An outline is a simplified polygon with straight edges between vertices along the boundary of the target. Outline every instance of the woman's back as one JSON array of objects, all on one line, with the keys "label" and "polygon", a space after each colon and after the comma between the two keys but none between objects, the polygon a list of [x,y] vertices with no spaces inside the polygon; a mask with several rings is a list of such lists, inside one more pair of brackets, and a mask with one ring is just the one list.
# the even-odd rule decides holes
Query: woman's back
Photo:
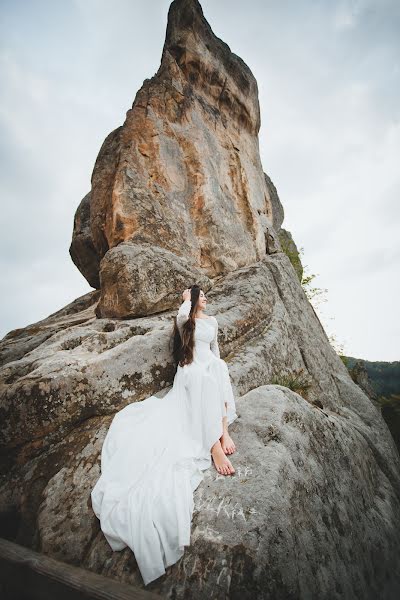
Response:
[{"label": "woman's back", "polygon": [[[218,337],[218,323],[216,317],[211,316],[206,318],[195,318],[194,342],[193,355],[194,362],[207,362],[214,357],[220,358],[219,348],[217,339]],[[177,325],[179,331],[182,337],[182,329],[185,322],[187,321],[191,306],[191,300],[186,300],[181,305],[178,311],[177,318]]]}]

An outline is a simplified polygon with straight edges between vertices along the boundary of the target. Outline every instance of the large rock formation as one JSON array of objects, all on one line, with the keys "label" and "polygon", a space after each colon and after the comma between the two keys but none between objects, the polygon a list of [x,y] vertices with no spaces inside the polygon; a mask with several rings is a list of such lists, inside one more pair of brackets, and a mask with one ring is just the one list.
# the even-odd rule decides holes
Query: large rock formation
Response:
[{"label": "large rock formation", "polygon": [[[231,457],[237,473],[228,479],[211,468],[196,492],[191,544],[180,561],[167,569],[167,574],[147,587],[167,598],[326,598],[393,599],[399,592],[400,461],[396,447],[378,410],[352,378],[331,345],[299,282],[301,271],[280,245],[279,238],[294,243],[289,233],[282,230],[283,212],[276,190],[260,164],[257,135],[260,121],[256,82],[248,67],[212,31],[197,0],[175,0],[170,7],[161,68],[139,91],[124,124],[106,138],[95,165],[91,192],[81,201],[75,220],[71,253],[75,263],[95,289],[42,321],[7,334],[0,344],[2,478],[0,487],[1,535],[59,559],[120,580],[143,585],[132,551],[111,552],[90,505],[90,492],[98,477],[101,445],[114,413],[127,404],[168,390],[174,375],[169,343],[173,316],[181,302],[181,290],[198,280],[207,292],[210,313],[219,317],[221,356],[227,361],[237,401],[238,419],[230,429],[239,450]],[[278,383],[303,370],[308,388],[293,377],[292,390]]]},{"label": "large rock formation", "polygon": [[[154,284],[169,278],[176,265],[177,257],[186,264],[186,278],[197,278],[199,268],[207,277],[215,277],[253,263],[280,248],[275,229],[279,229],[282,211],[273,205],[260,160],[258,140],[260,117],[257,83],[248,66],[221,40],[214,35],[197,2],[179,0],[171,5],[160,67],[154,77],[145,80],[126,116],[125,122],[108,136],[102,146],[93,171],[91,191],[78,207],[70,252],[75,263],[92,286],[102,288],[97,316],[135,316],[159,312],[173,306],[173,299],[163,285]],[[120,252],[116,262],[112,250],[129,240],[145,262],[153,263],[154,246],[165,253],[157,272],[145,272],[131,255]],[[132,293],[119,281],[121,271],[137,271],[132,280]],[[141,311],[142,287],[136,285],[138,278],[145,288],[151,288]],[[171,291],[176,282],[171,280]]]}]

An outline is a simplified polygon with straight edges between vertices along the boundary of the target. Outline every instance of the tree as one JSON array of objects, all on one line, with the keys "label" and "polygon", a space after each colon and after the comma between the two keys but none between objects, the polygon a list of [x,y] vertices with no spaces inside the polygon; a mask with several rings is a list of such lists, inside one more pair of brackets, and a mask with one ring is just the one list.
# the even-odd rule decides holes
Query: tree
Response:
[{"label": "tree", "polygon": [[[320,274],[308,273],[308,265],[303,265],[303,274],[301,282],[302,287],[308,299],[312,305],[326,331],[326,328],[324,324],[326,318],[319,310],[321,304],[328,301],[325,295],[329,290],[325,288],[320,288],[313,285],[313,280]],[[344,344],[337,341],[336,334],[332,333],[327,336],[332,347],[344,363],[346,365],[347,358],[344,354]],[[300,247],[299,254],[304,255],[304,247]],[[328,317],[332,321],[334,317]]]}]

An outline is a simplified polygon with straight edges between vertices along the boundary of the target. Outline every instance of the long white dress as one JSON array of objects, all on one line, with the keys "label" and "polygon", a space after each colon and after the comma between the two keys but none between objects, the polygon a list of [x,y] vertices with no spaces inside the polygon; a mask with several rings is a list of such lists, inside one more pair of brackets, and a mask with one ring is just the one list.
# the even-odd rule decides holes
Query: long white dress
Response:
[{"label": "long white dress", "polygon": [[[142,401],[129,404],[115,415],[103,443],[101,455],[101,474],[91,493],[92,506],[106,539],[115,552],[129,546],[133,551],[145,585],[164,574],[165,568],[175,563],[184,554],[184,546],[190,545],[191,522],[194,506],[193,493],[204,477],[203,471],[211,466],[211,447],[222,435],[222,417],[226,414],[228,426],[238,417],[227,365],[220,357],[218,342],[218,323],[216,317],[196,318],[193,362],[182,367],[178,365],[172,387],[162,399],[154,395]],[[177,324],[180,331],[190,312],[191,300],[181,303],[177,316]]]}]

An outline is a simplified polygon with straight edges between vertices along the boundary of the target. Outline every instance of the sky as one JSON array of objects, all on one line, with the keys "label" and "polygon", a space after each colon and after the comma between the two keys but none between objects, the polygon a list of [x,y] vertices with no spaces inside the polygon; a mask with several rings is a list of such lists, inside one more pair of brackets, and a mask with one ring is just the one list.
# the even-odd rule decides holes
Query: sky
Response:
[{"label": "sky", "polygon": [[[313,286],[323,290],[317,310],[326,332],[345,355],[373,361],[400,361],[400,326],[398,317],[400,240],[400,1],[394,0],[200,0],[203,11],[215,34],[246,62],[257,79],[261,114],[260,151],[263,168],[276,187],[285,212],[284,228],[291,231],[308,274],[315,274]],[[122,123],[144,79],[153,77],[160,64],[170,0],[0,0],[0,188],[2,196],[0,254],[2,282],[0,338],[11,330],[39,321],[92,289],[69,258],[74,215],[79,202],[89,190],[94,163],[104,138]]]}]

